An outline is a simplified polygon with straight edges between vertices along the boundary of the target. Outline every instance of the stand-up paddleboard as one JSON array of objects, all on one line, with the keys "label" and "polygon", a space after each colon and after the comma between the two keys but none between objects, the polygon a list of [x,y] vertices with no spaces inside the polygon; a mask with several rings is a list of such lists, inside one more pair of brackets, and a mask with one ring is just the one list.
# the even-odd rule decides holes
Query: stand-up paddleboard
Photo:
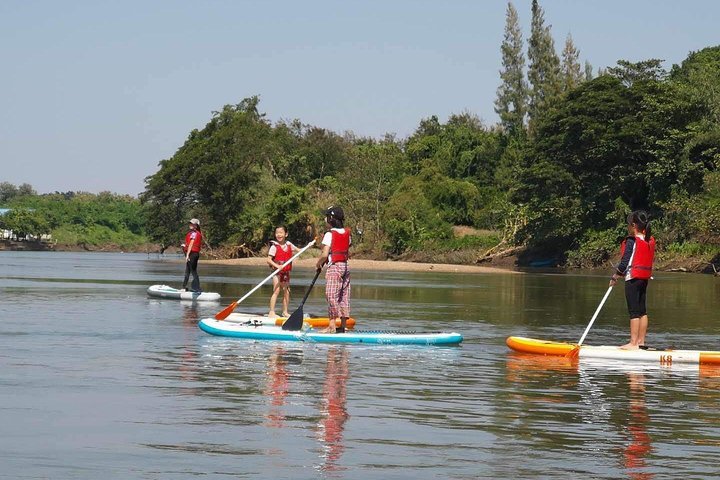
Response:
[{"label": "stand-up paddleboard", "polygon": [[351,343],[374,344],[387,344],[396,345],[400,344],[423,345],[456,345],[463,341],[462,335],[458,333],[435,332],[431,333],[383,331],[354,331],[342,333],[321,333],[317,330],[310,328],[305,330],[295,331],[284,330],[280,327],[257,324],[250,324],[217,320],[211,317],[200,320],[199,328],[208,333],[214,335],[255,340],[288,341],[298,341],[324,343]]},{"label": "stand-up paddleboard", "polygon": [[[272,326],[272,325],[281,326],[288,319],[285,317],[281,317],[269,318],[266,316],[248,313],[241,313],[240,312],[230,314],[224,321],[229,321],[237,323],[241,323],[261,325]],[[310,315],[305,315],[302,323],[315,328],[326,327],[329,325],[329,317],[318,317]],[[354,329],[356,321],[352,318],[348,318],[346,322],[346,327],[350,329]]]},{"label": "stand-up paddleboard", "polygon": [[210,292],[200,292],[184,291],[165,285],[152,285],[147,290],[147,294],[152,297],[196,301],[219,301],[221,297],[220,293]]},{"label": "stand-up paddleboard", "polygon": [[[650,349],[626,350],[616,346],[593,346],[581,345],[578,352],[579,358],[591,358],[626,361],[636,361],[650,363],[658,363],[662,365],[671,365],[675,363],[720,364],[720,351],[677,350],[673,349]],[[506,341],[509,348],[519,352],[543,355],[566,356],[577,347],[577,344],[550,341],[520,337],[508,337]]]}]

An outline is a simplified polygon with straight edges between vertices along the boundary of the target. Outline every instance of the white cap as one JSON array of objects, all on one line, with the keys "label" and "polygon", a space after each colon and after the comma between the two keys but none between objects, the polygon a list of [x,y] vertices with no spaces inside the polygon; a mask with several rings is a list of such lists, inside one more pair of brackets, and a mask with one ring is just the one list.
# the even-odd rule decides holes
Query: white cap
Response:
[{"label": "white cap", "polygon": [[194,218],[193,218],[188,222],[191,224],[196,224],[194,225],[200,226],[200,221],[198,219]]}]

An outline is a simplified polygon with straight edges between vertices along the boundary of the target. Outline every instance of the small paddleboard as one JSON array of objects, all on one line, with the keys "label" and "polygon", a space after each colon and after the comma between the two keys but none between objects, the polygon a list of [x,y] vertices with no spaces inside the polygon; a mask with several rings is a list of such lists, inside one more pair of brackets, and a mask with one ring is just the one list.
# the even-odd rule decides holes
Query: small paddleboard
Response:
[{"label": "small paddleboard", "polygon": [[[263,325],[274,325],[281,326],[288,319],[284,317],[269,318],[265,316],[248,313],[241,313],[240,312],[231,314],[223,321],[230,321],[238,323],[256,324]],[[318,317],[306,315],[303,320],[303,323],[315,328],[326,327],[329,325],[329,317]],[[352,318],[348,318],[346,322],[346,327],[352,330],[355,326],[355,320]]]},{"label": "small paddleboard", "polygon": [[220,293],[210,292],[200,292],[184,291],[165,285],[152,285],[147,290],[147,294],[152,297],[173,299],[195,301],[219,301],[221,297]]},{"label": "small paddleboard", "polygon": [[[671,365],[675,363],[720,364],[720,351],[679,350],[671,349],[648,349],[628,350],[622,349],[617,346],[592,346],[582,345],[579,350],[579,358],[594,358],[611,360],[649,362],[664,365]],[[507,338],[506,342],[509,348],[519,352],[543,355],[566,356],[577,344],[557,342],[521,337],[511,337]]]},{"label": "small paddleboard", "polygon": [[416,345],[456,345],[463,341],[462,334],[456,333],[435,332],[429,333],[390,331],[356,331],[341,333],[322,333],[311,328],[306,330],[294,331],[287,331],[278,326],[221,321],[211,318],[200,319],[199,328],[212,335],[257,340],[284,341],[296,341],[326,343],[352,343],[397,345],[401,344]]}]

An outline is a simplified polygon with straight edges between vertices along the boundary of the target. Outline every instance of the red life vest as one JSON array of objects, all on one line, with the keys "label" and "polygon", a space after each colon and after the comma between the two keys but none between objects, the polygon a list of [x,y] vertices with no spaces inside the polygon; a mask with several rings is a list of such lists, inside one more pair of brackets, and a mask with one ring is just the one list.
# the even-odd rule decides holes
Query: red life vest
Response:
[{"label": "red life vest", "polygon": [[[634,236],[634,250],[631,257],[629,268],[629,279],[649,279],[652,275],[652,270],[655,248],[655,241],[654,237],[650,237],[650,241],[646,241],[643,237]],[[622,242],[621,251],[621,256],[624,255],[627,239]]]},{"label": "red life vest", "polygon": [[192,246],[191,252],[200,252],[201,248],[202,240],[202,233],[198,230],[190,230],[186,235],[185,241],[186,249],[189,247],[192,240],[193,232],[195,235],[194,242]]},{"label": "red life vest", "polygon": [[[275,241],[270,241],[276,248],[275,256],[273,258],[274,262],[280,264],[285,264],[293,255],[292,247],[290,243],[286,242],[284,249],[282,245]],[[292,263],[287,264],[280,272],[289,272],[292,268]]]},{"label": "red life vest", "polygon": [[331,230],[332,240],[331,239],[330,254],[332,263],[336,263],[347,262],[349,258],[349,250],[351,238],[351,232],[349,228],[345,228],[345,232],[341,233],[334,229]]}]

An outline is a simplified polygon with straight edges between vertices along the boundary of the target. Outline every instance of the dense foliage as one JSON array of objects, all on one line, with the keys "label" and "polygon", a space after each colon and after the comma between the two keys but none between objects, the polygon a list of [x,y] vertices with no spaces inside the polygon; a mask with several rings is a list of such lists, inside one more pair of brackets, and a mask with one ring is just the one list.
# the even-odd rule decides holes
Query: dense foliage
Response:
[{"label": "dense foliage", "polygon": [[[343,206],[359,251],[378,257],[412,255],[423,250],[476,249],[472,260],[486,252],[521,247],[577,265],[597,265],[615,254],[628,211],[638,208],[648,209],[661,252],[691,255],[717,261],[720,243],[720,46],[691,53],[684,61],[667,72],[658,58],[634,62],[623,60],[594,77],[588,61],[582,74],[578,50],[569,35],[560,58],[538,1],[534,0],[526,64],[517,11],[509,4],[502,50],[502,67],[495,105],[501,123],[487,127],[471,112],[456,113],[443,122],[433,115],[421,120],[413,134],[403,140],[390,135],[380,139],[358,137],[304,124],[299,120],[271,123],[260,111],[258,97],[250,97],[214,113],[204,128],[192,131],[173,157],[161,161],[156,173],[148,177],[139,204],[131,199],[104,196],[59,200],[50,207],[51,197],[33,195],[31,187],[0,185],[0,202],[13,203],[7,196],[27,199],[17,203],[41,215],[55,236],[63,234],[65,227],[96,238],[95,227],[142,237],[145,227],[150,238],[163,245],[177,244],[190,217],[200,218],[205,236],[211,246],[242,246],[257,251],[270,239],[275,226],[285,223],[295,244],[307,243],[323,229],[322,211],[332,203]],[[456,237],[457,226],[464,226],[478,238]],[[48,228],[38,220],[35,230]]]},{"label": "dense foliage", "polygon": [[4,215],[0,215],[0,228],[10,230],[20,237],[31,235],[35,237],[51,234],[53,242],[68,245],[87,246],[114,245],[121,248],[133,248],[147,242],[144,230],[144,221],[139,200],[129,196],[117,195],[107,192],[96,194],[73,192],[38,195],[34,191],[30,193],[15,195],[2,204],[11,210]]}]

